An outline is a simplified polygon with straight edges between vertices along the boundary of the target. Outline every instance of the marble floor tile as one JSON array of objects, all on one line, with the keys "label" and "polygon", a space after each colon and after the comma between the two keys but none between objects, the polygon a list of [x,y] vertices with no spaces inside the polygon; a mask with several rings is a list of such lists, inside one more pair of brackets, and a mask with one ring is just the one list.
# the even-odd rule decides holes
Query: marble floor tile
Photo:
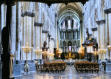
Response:
[{"label": "marble floor tile", "polygon": [[28,75],[24,75],[20,77],[15,78],[18,79],[111,79],[111,73],[105,73],[100,71],[99,73],[77,73],[75,69],[74,70],[74,66],[67,66],[65,71],[64,72],[56,73],[47,73],[49,72],[45,73],[46,72],[42,73],[41,72],[29,73]]}]

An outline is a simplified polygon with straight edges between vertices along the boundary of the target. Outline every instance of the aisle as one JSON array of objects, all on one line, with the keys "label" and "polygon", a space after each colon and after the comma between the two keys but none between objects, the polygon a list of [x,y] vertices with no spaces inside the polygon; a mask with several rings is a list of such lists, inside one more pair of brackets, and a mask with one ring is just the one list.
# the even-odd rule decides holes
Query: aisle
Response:
[{"label": "aisle", "polygon": [[46,72],[42,73],[40,72],[34,73],[30,73],[32,74],[21,76],[23,77],[15,78],[18,79],[110,79],[111,75],[111,74],[106,74],[102,72],[96,73],[77,73],[74,68],[73,66],[67,66],[65,72],[57,73],[44,73]]}]

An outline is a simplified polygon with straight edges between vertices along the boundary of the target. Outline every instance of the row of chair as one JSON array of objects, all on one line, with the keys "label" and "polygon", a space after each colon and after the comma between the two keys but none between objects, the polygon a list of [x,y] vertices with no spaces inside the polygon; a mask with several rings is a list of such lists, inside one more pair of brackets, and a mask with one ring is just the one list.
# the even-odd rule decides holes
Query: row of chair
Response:
[{"label": "row of chair", "polygon": [[98,72],[99,70],[99,64],[97,63],[85,61],[80,61],[82,62],[76,62],[75,61],[74,66],[77,72]]},{"label": "row of chair", "polygon": [[59,72],[64,71],[66,67],[66,63],[65,62],[61,62],[57,61],[59,62],[46,62],[43,64],[42,65],[36,64],[36,67],[37,71],[46,72]]}]

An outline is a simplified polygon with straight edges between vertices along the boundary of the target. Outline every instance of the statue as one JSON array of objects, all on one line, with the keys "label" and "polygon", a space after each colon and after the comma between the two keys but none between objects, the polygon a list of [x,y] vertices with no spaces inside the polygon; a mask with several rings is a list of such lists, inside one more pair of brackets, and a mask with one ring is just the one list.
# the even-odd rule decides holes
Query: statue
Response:
[{"label": "statue", "polygon": [[42,49],[44,52],[46,50],[47,52],[48,48],[49,47],[45,47],[47,46],[47,43],[48,42],[44,41]]},{"label": "statue", "polygon": [[86,28],[86,32],[87,36],[86,40],[88,40],[90,36],[89,33],[88,28]]},{"label": "statue", "polygon": [[[86,49],[88,45],[89,46],[92,46],[93,50],[93,51],[97,51],[98,49],[98,44],[96,38],[92,37],[92,34],[89,34],[88,28],[86,28],[86,32],[87,36],[85,42],[82,44],[85,48],[85,55],[87,58],[87,60],[91,61],[92,59],[92,58],[91,54],[88,54]],[[98,61],[98,56],[97,59]]]},{"label": "statue", "polygon": [[86,28],[86,33],[87,35],[86,40],[91,40],[92,36],[91,38],[92,34],[89,34],[88,28]]},{"label": "statue", "polygon": [[42,49],[43,53],[42,56],[44,60],[47,60],[48,59],[47,54],[48,47],[45,46],[47,46],[47,42],[45,41],[44,41]]}]

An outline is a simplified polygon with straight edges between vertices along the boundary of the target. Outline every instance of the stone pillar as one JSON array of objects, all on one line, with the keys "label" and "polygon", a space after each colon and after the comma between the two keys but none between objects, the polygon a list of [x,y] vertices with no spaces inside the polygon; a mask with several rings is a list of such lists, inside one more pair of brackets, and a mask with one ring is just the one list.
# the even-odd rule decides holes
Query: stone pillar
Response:
[{"label": "stone pillar", "polygon": [[[19,34],[18,32],[19,42],[19,50],[18,48],[19,52],[18,51],[19,55],[19,60],[22,60],[22,51],[21,46],[22,48],[22,40],[23,42],[22,37],[23,36],[22,33],[23,24],[20,24],[24,21],[21,21],[21,13],[22,11],[21,2],[18,2],[16,5],[16,27],[18,24],[19,30],[18,28]],[[16,44],[16,46],[17,46],[17,45]]]},{"label": "stone pillar", "polygon": [[38,29],[37,31],[38,27],[35,27],[35,48],[39,47],[38,46],[37,36],[39,35],[37,35],[38,33],[37,34]]},{"label": "stone pillar", "polygon": [[42,48],[42,27],[40,27],[40,48]]},{"label": "stone pillar", "polygon": [[58,38],[57,31],[57,25],[58,27],[57,22],[58,22],[57,19],[57,14],[55,14],[55,20],[56,32],[56,36],[55,40],[56,38],[55,48],[57,48],[57,42]]},{"label": "stone pillar", "polygon": [[56,44],[57,47],[57,51],[59,48],[59,35],[58,37],[59,33],[59,29],[58,26],[59,24],[57,20],[57,27],[56,25],[57,32],[56,30],[57,36],[56,40],[57,38],[57,46]]},{"label": "stone pillar", "polygon": [[[31,39],[30,41],[31,37],[31,26],[32,28],[31,23],[31,18],[32,17],[28,16],[27,21],[27,35],[28,39],[29,47],[31,47]],[[32,52],[31,51],[28,55],[28,58],[30,61],[32,56],[31,55]]]},{"label": "stone pillar", "polygon": [[[33,32],[34,34],[33,30],[34,32],[34,18],[32,18],[31,27],[32,25],[31,30],[31,47],[34,47],[34,43],[33,40],[34,42],[33,36],[34,38]],[[31,53],[31,61],[33,58],[34,53],[32,51]]]},{"label": "stone pillar", "polygon": [[1,56],[2,52],[1,39],[1,19],[2,21],[1,16],[1,3],[0,6],[0,79],[2,79],[2,69]]},{"label": "stone pillar", "polygon": [[[24,17],[21,18],[22,26],[22,46],[26,45],[25,44],[25,28],[24,24],[25,26]],[[21,60],[23,60],[24,54],[23,55],[24,51],[22,49]]]},{"label": "stone pillar", "polygon": [[107,45],[109,45],[109,39],[110,41],[109,34],[109,22],[108,13],[106,14],[107,18],[106,16],[107,20]]},{"label": "stone pillar", "polygon": [[15,5],[13,6],[12,7],[12,13],[13,17],[12,15],[11,28],[12,26],[11,31],[11,44],[10,42],[11,46],[10,44],[11,48],[11,53],[14,54],[16,49],[15,46],[16,48],[16,5]]},{"label": "stone pillar", "polygon": [[107,45],[109,45],[110,38],[109,37],[109,20],[108,16],[110,12],[111,14],[111,9],[105,9],[104,11],[106,15],[106,20],[107,32]]},{"label": "stone pillar", "polygon": [[[40,45],[41,43],[41,39],[42,41],[41,36],[41,32],[43,31],[40,31],[42,27],[42,23],[35,22],[34,24],[35,28],[35,34],[34,32],[35,36],[35,49],[39,48],[40,49],[41,49]],[[36,58],[38,57],[37,55]]]},{"label": "stone pillar", "polygon": [[17,57],[18,55],[17,59],[20,60],[21,58],[21,52],[22,54],[21,49],[21,41],[22,37],[21,32],[21,27],[22,27],[20,23],[21,23],[20,16],[21,18],[21,6],[19,2],[17,2],[16,5],[16,32],[17,30],[16,34],[17,32],[16,36],[17,35],[16,39],[17,43],[16,42],[17,50]]},{"label": "stone pillar", "polygon": [[[110,19],[109,15],[111,12],[111,8],[106,9],[104,10],[106,17],[106,30],[107,36],[106,37],[107,45],[106,46],[110,45],[111,42],[109,41],[111,40],[110,37],[110,29],[109,24],[110,26],[109,19],[110,21],[109,17]],[[111,55],[110,54],[111,52],[108,50],[107,58],[111,59],[110,58]]]},{"label": "stone pillar", "polygon": [[80,46],[83,42],[83,23],[84,22],[80,21]]},{"label": "stone pillar", "polygon": [[99,21],[97,21],[98,27],[98,46],[99,44],[98,48],[100,48],[101,43],[100,42],[100,25]]},{"label": "stone pillar", "polygon": [[10,46],[9,42],[10,38],[9,40],[10,33],[10,29],[11,27],[10,23],[11,23],[12,12],[12,8],[11,5],[12,7],[12,2],[11,1],[7,1],[6,3],[8,8],[7,7],[6,21],[6,27],[3,28],[2,33],[2,44],[3,48],[2,61],[3,66],[2,71],[2,79],[9,79],[10,75],[10,70],[9,66],[10,62]]},{"label": "stone pillar", "polygon": [[6,8],[5,4],[2,4],[1,7],[1,16],[2,14],[1,19],[1,29],[4,29],[2,28],[6,26],[6,15],[5,17],[6,13]]},{"label": "stone pillar", "polygon": [[99,45],[98,43],[99,47],[99,49],[101,45],[100,40],[100,25],[98,23],[98,39]]},{"label": "stone pillar", "polygon": [[[104,27],[105,21],[106,20],[98,20],[100,21],[96,21],[98,25],[98,34],[99,40],[98,38],[99,42],[99,49],[100,49],[103,48],[101,49],[105,48],[104,45],[104,32],[105,34],[104,29],[105,25]],[[99,56],[99,58],[100,60],[103,56],[101,53]],[[105,55],[105,54],[104,53],[104,55]]]},{"label": "stone pillar", "polygon": [[10,36],[10,40],[11,40],[9,44],[10,44],[10,55],[11,53],[10,60],[10,76],[12,79],[13,75],[13,65],[14,55],[16,52],[16,5],[13,5],[12,8],[12,13],[13,17],[12,15],[11,26],[11,27],[10,31],[11,29],[10,34],[11,32]]}]

